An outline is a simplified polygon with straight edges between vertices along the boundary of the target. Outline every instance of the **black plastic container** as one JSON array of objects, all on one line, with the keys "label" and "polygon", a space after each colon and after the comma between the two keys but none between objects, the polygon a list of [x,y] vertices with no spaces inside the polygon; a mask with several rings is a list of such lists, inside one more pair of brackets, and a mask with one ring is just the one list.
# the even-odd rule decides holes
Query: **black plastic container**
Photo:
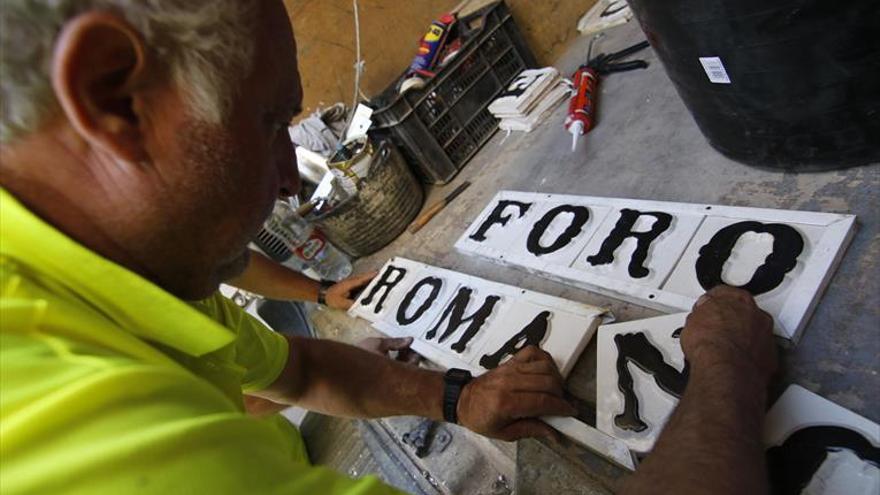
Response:
[{"label": "black plastic container", "polygon": [[[823,0],[629,0],[630,6],[683,100],[711,145],[729,158],[751,165],[794,170],[820,170],[846,167],[880,161],[880,0],[837,1]],[[700,57],[718,57],[731,82],[710,82],[710,77],[723,81],[723,74],[709,62],[709,70],[702,65]]]},{"label": "black plastic container", "polygon": [[486,108],[521,70],[536,67],[535,59],[522,37],[506,5],[500,2],[487,7],[482,13],[483,25],[481,31],[465,44],[458,55],[420,90],[412,90],[398,96],[396,82],[371,102],[375,109],[372,118],[375,122],[372,132],[389,135],[424,182],[441,184],[449,182],[463,166],[483,145],[497,129],[498,121]]}]

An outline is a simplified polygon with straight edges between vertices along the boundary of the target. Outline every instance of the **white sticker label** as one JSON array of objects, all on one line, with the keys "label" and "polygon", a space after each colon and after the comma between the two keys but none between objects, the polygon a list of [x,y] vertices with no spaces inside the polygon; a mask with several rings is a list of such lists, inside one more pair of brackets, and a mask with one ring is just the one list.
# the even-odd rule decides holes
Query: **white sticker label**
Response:
[{"label": "white sticker label", "polygon": [[731,81],[720,58],[718,57],[700,57],[699,60],[703,67],[710,82],[718,84],[730,84]]}]

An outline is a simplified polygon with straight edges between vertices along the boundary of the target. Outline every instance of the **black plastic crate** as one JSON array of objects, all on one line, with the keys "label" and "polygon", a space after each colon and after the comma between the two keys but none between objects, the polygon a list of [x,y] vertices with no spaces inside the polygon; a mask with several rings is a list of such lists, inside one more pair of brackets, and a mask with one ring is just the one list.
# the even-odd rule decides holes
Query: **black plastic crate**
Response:
[{"label": "black plastic crate", "polygon": [[453,61],[441,70],[421,90],[411,90],[402,95],[397,95],[397,80],[373,101],[380,106],[373,112],[374,130],[389,135],[424,182],[443,184],[449,182],[465,164],[497,130],[497,121],[488,110],[488,106],[520,71],[537,66],[533,55],[524,41],[506,5],[502,1],[485,8],[482,12],[483,26],[480,32],[467,42]]}]

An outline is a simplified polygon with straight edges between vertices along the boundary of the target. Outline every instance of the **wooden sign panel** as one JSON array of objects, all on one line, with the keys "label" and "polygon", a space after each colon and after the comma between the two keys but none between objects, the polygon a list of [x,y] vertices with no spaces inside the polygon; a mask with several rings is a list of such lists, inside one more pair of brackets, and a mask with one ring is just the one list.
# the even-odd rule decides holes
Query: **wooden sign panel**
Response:
[{"label": "wooden sign panel", "polygon": [[[880,426],[796,385],[791,385],[768,412],[765,418],[763,436],[773,493],[848,494],[875,494],[880,492]],[[649,453],[686,388],[689,372],[679,341],[688,313],[678,314],[600,326],[597,339],[597,425],[599,430],[620,440],[635,453]]]},{"label": "wooden sign panel", "polygon": [[671,315],[601,326],[598,331],[597,354],[597,427],[602,431],[623,440],[631,450],[643,454],[650,451],[682,394],[688,379],[688,370],[679,341],[688,312]]},{"label": "wooden sign panel", "polygon": [[537,274],[667,312],[688,311],[700,294],[720,283],[741,287],[753,293],[760,306],[774,316],[777,335],[796,342],[852,235],[855,217],[850,215],[611,198],[500,191],[455,244],[460,251],[523,268]]},{"label": "wooden sign panel", "polygon": [[773,494],[806,493],[820,495],[844,494],[865,495],[880,493],[880,426],[797,385],[791,385],[773,406],[765,417],[764,434],[769,475]]},{"label": "wooden sign panel", "polygon": [[[367,319],[378,330],[392,337],[414,337],[413,349],[443,367],[468,369],[477,376],[508,360],[516,351],[529,344],[538,345],[552,356],[563,377],[567,375],[606,314],[604,309],[506,285],[397,257],[386,263],[377,276],[363,291],[349,311],[350,315]],[[546,417],[541,419],[572,439],[623,467],[633,470],[636,462],[623,442],[573,418]]]},{"label": "wooden sign panel", "polygon": [[379,331],[394,337],[414,337],[413,349],[441,365],[466,369],[476,374],[498,366],[523,347],[534,344],[551,354],[563,375],[567,375],[580,353],[592,337],[606,311],[600,308],[538,293],[397,257],[387,262],[374,280],[363,291],[349,313],[369,320]]}]

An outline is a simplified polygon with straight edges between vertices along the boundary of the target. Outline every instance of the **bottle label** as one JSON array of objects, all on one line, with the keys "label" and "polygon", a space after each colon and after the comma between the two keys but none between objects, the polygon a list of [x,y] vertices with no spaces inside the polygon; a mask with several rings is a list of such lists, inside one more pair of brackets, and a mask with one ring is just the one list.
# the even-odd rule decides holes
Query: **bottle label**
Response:
[{"label": "bottle label", "polygon": [[323,249],[326,244],[326,241],[322,234],[316,229],[314,229],[311,234],[308,240],[297,248],[296,251],[297,256],[307,261],[312,261]]}]

